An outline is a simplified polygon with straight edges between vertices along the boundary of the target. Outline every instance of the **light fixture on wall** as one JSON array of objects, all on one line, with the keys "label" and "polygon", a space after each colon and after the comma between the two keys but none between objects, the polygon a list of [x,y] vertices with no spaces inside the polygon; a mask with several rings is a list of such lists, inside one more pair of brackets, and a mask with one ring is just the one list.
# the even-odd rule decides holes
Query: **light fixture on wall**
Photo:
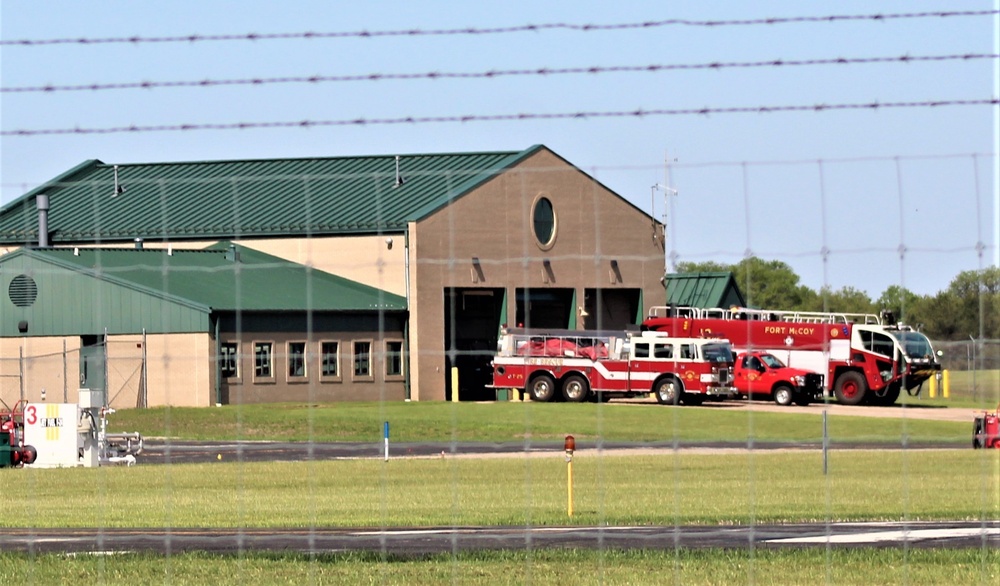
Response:
[{"label": "light fixture on wall", "polygon": [[554,273],[549,259],[544,259],[542,269],[542,277],[543,283],[548,284],[556,281],[555,280]]},{"label": "light fixture on wall", "polygon": [[609,280],[611,284],[614,284],[622,282],[622,276],[619,267],[618,261],[614,259],[610,261]]},{"label": "light fixture on wall", "polygon": [[472,261],[471,278],[473,283],[485,282],[485,276],[479,257],[472,257]]},{"label": "light fixture on wall", "polygon": [[582,305],[577,307],[577,309],[579,317],[583,318],[588,317],[590,315]]}]

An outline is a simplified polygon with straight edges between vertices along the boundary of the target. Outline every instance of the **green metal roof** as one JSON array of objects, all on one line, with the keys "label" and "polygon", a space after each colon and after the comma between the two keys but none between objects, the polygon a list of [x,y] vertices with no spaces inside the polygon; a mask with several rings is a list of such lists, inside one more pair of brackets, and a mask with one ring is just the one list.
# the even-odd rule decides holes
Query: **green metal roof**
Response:
[{"label": "green metal roof", "polygon": [[239,260],[235,262],[228,241],[203,250],[176,250],[172,251],[151,249],[69,248],[23,249],[23,253],[67,269],[83,272],[104,280],[210,311],[353,311],[406,310],[405,298],[382,290],[243,247],[233,247],[239,254]]},{"label": "green metal roof", "polygon": [[675,273],[666,275],[667,305],[673,305],[705,308],[728,307],[735,305],[743,308],[746,304],[731,272],[696,272],[694,273]]},{"label": "green metal roof", "polygon": [[[192,162],[110,165],[94,159],[83,163],[0,208],[0,244],[35,244],[38,240],[35,195],[48,194],[51,205],[48,220],[51,244],[123,241],[138,237],[149,239],[192,239],[287,235],[317,235],[403,231],[408,222],[420,220],[545,147],[537,145],[523,151],[402,155],[398,157],[402,185],[396,186],[396,155],[320,158]],[[115,193],[115,167],[123,192]]]}]

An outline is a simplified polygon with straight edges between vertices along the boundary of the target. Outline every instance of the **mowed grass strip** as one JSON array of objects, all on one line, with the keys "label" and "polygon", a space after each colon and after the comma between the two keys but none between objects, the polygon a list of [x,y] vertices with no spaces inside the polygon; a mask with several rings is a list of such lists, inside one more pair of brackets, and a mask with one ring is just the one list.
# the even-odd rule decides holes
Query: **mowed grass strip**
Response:
[{"label": "mowed grass strip", "polygon": [[834,549],[813,548],[802,550],[781,549],[733,550],[546,550],[483,552],[461,552],[456,555],[405,557],[375,553],[302,555],[244,553],[230,556],[199,553],[176,553],[168,557],[149,554],[126,554],[110,556],[18,555],[0,553],[0,578],[6,583],[51,584],[79,583],[152,584],[209,584],[216,586],[252,584],[467,584],[471,585],[530,584],[541,586],[575,584],[627,585],[644,584],[754,584],[758,585],[835,584],[848,586],[972,584],[995,584],[1000,576],[1000,552],[987,548],[948,550],[910,548]]},{"label": "mowed grass strip", "polygon": [[1000,520],[1000,450],[936,450],[832,451],[827,475],[823,475],[821,452],[757,452],[726,454],[668,452],[652,455],[620,456],[589,450],[578,451],[573,463],[574,516],[567,517],[567,466],[560,451],[542,457],[401,459],[257,463],[221,462],[192,465],[139,466],[128,468],[0,470],[4,485],[0,527],[221,527],[242,528],[293,527],[487,526],[737,524],[863,520]]},{"label": "mowed grass strip", "polygon": [[[701,408],[660,406],[654,403],[625,404],[499,403],[390,402],[386,403],[267,404],[200,408],[165,408],[120,410],[110,417],[110,429],[117,431],[137,431],[148,437],[198,440],[303,441],[332,442],[383,442],[383,422],[390,422],[390,442],[464,441],[493,442],[554,442],[571,433],[577,440],[650,442],[685,441],[747,442],[754,441],[822,442],[822,405],[814,404],[804,413],[799,410],[787,413],[749,412],[721,403]],[[863,441],[899,445],[904,441],[962,445],[971,445],[972,414],[967,423],[934,421],[912,418],[879,418],[830,415],[828,428],[832,442]]]}]

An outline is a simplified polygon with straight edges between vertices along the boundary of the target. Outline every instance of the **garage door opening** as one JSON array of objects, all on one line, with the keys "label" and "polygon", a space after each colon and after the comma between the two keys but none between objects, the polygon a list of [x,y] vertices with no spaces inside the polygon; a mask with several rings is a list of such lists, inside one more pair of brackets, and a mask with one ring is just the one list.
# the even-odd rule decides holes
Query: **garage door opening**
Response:
[{"label": "garage door opening", "polygon": [[444,292],[445,298],[445,341],[447,374],[445,378],[446,400],[451,400],[454,392],[451,373],[453,367],[458,369],[458,398],[463,401],[495,400],[495,390],[485,387],[492,382],[492,369],[490,364],[496,351],[498,332],[505,303],[505,290],[488,288],[446,288]]},{"label": "garage door opening", "polygon": [[515,293],[517,302],[515,324],[519,327],[538,329],[563,329],[574,327],[574,289],[540,289],[518,288]]},{"label": "garage door opening", "polygon": [[581,328],[589,330],[622,330],[641,322],[641,289],[584,289],[584,307],[587,315],[582,320]]}]

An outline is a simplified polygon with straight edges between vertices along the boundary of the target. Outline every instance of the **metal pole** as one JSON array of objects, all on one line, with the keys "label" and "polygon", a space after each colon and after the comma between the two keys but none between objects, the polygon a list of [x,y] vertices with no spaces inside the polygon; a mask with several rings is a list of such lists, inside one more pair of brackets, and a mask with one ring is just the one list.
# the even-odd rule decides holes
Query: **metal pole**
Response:
[{"label": "metal pole", "polygon": [[824,409],[822,415],[822,424],[823,442],[822,446],[823,456],[823,474],[828,475],[828,451],[829,447],[828,424],[828,413],[826,409]]},{"label": "metal pole", "polygon": [[567,509],[569,518],[573,516],[573,487],[572,466],[573,454],[575,450],[575,438],[571,435],[567,435],[564,442],[564,448],[566,456],[567,468],[567,495],[568,499]]},{"label": "metal pole", "polygon": [[62,354],[63,376],[63,403],[68,403],[68,382],[67,378],[68,374],[67,359],[67,347],[66,340],[64,337],[62,341],[63,349]]},{"label": "metal pole", "polygon": [[972,335],[970,335],[971,347],[971,355],[972,377],[972,394],[973,398],[977,398],[976,372],[978,368],[976,353],[976,344],[975,340]]},{"label": "metal pole", "polygon": [[24,378],[25,374],[24,361],[24,350],[22,345],[19,349],[19,399],[24,400],[25,398],[25,391]]},{"label": "metal pole", "polygon": [[141,382],[142,386],[141,393],[141,407],[144,408],[148,407],[148,367],[147,360],[148,356],[147,351],[147,338],[146,329],[143,327],[142,336],[142,355],[141,359],[142,377]]}]

